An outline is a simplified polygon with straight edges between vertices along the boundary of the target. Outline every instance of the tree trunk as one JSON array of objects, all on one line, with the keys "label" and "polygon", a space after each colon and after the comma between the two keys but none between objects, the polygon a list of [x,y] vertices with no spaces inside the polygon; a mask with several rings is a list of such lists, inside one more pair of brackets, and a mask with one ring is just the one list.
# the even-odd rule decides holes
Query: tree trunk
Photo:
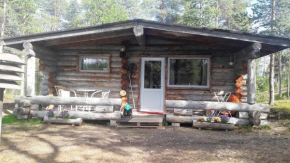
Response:
[{"label": "tree trunk", "polygon": [[270,98],[269,103],[270,105],[274,104],[274,91],[275,93],[274,88],[274,54],[271,54],[270,57],[270,72],[269,77],[270,93]]},{"label": "tree trunk", "polygon": [[281,61],[282,63],[281,59],[282,55],[281,52],[278,56],[278,63],[279,69],[278,69],[279,83],[279,96],[281,99],[282,95],[282,65]]},{"label": "tree trunk", "polygon": [[[218,13],[216,16],[215,24],[215,28],[218,28],[219,26],[219,15]],[[218,12],[219,13],[219,2],[220,4],[219,0],[217,0],[216,3],[216,9]]]},{"label": "tree trunk", "polygon": [[[270,106],[272,104],[274,104],[274,61],[275,57],[274,59],[274,54],[271,54],[270,57],[270,66],[269,81],[270,93],[269,91],[270,97],[269,102]],[[271,34],[274,35],[274,22],[276,14],[275,10],[276,8],[276,0],[272,0],[272,4],[271,19]]]},{"label": "tree trunk", "polygon": [[[289,89],[289,81],[290,75],[290,71],[288,69],[287,76],[287,98],[289,99],[290,98]],[[289,66],[290,68],[290,65]]]},{"label": "tree trunk", "polygon": [[2,21],[1,26],[0,39],[2,39],[4,37],[5,31],[6,18],[6,14],[7,2],[6,0],[3,0],[3,6]]}]

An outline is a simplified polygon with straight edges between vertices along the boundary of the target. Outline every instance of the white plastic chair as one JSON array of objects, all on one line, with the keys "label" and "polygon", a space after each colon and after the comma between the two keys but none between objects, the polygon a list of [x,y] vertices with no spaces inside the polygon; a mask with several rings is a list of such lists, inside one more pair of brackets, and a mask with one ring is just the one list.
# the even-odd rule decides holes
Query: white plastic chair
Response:
[{"label": "white plastic chair", "polygon": [[[58,91],[58,95],[61,97],[71,97],[70,94],[70,92],[73,92],[75,97],[77,97],[76,92],[73,90],[67,90],[59,89]],[[61,111],[62,109],[62,105],[58,105],[58,110]],[[71,110],[73,110],[73,105],[71,105]],[[77,106],[76,104],[75,110],[77,111]]]},{"label": "white plastic chair", "polygon": [[[109,91],[103,92],[102,91],[101,97],[102,99],[106,99],[110,97],[109,96],[110,90]],[[94,109],[97,110],[95,109],[99,106],[95,106]],[[92,93],[92,95],[91,98],[93,95]]]},{"label": "white plastic chair", "polygon": [[109,97],[110,90],[106,92],[102,92],[102,94],[101,98],[106,99]]},{"label": "white plastic chair", "polygon": [[94,95],[98,93],[102,92],[102,90],[97,90],[99,91],[94,92],[91,94],[91,98],[93,98]]},{"label": "white plastic chair", "polygon": [[[226,92],[226,93],[223,91],[219,91],[221,92],[214,92],[215,98],[216,98],[218,102],[227,102],[230,96],[231,96],[231,92]],[[217,113],[217,117],[219,115],[221,111],[218,111]],[[215,111],[213,115],[214,117],[215,115]],[[231,113],[229,112],[230,117],[231,115]]]}]

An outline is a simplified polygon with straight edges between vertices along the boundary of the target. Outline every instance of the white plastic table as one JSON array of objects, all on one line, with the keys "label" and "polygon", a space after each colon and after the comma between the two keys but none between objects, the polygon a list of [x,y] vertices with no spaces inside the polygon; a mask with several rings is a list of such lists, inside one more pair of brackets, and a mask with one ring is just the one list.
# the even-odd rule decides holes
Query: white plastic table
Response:
[{"label": "white plastic table", "polygon": [[77,89],[78,92],[84,92],[84,97],[86,98],[90,97],[88,96],[89,92],[93,92],[97,90],[89,89]]}]

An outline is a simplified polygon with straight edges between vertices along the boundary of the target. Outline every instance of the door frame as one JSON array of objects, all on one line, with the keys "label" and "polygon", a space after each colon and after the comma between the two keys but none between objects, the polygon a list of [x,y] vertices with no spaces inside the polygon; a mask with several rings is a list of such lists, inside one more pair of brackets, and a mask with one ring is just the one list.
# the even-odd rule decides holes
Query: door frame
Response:
[{"label": "door frame", "polygon": [[[165,71],[166,71],[166,58],[164,57],[149,57],[145,56],[143,57],[141,56],[139,61],[140,69],[139,75],[140,73],[139,90],[139,102],[140,106],[139,107],[139,111],[142,111],[142,95],[144,87],[144,75],[145,71],[144,66],[145,66],[144,64],[146,60],[159,61],[161,61],[161,79],[162,97],[161,95],[162,108],[160,108],[160,111],[155,111],[158,112],[165,112],[165,103],[166,99],[165,95],[166,89],[166,75],[167,75]],[[153,110],[152,112],[154,112]],[[146,113],[146,110],[145,111]]]}]

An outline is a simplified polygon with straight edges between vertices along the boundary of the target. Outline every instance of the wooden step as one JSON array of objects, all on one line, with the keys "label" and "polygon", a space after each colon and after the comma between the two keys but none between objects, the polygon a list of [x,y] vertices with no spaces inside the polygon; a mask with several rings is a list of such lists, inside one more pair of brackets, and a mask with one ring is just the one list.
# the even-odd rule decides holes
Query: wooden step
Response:
[{"label": "wooden step", "polygon": [[142,128],[162,128],[163,126],[162,121],[163,123],[163,118],[135,118],[133,117],[132,119],[127,122],[118,121],[116,124],[117,128],[132,128],[130,127],[135,128],[133,127]]}]

